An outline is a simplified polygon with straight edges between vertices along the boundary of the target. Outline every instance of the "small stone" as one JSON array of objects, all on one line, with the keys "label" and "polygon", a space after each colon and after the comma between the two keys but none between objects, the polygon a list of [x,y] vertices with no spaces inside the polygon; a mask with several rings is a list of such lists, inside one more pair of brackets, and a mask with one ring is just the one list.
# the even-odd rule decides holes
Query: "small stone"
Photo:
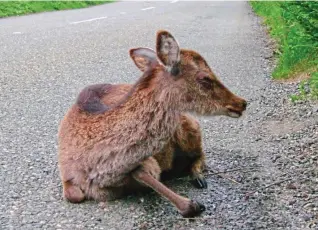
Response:
[{"label": "small stone", "polygon": [[260,177],[258,176],[254,176],[253,179],[254,181],[259,180],[260,180]]},{"label": "small stone", "polygon": [[273,163],[277,163],[275,162],[280,158],[282,157],[279,155],[277,155],[277,157],[276,155],[272,161]]},{"label": "small stone", "polygon": [[302,218],[306,221],[309,221],[312,217],[313,216],[307,215],[306,215]]},{"label": "small stone", "polygon": [[10,196],[14,199],[18,199],[20,196],[17,194],[13,194]]},{"label": "small stone", "polygon": [[288,184],[287,184],[286,188],[289,189],[293,189],[293,190],[297,189],[297,187],[294,183],[290,183]]},{"label": "small stone", "polygon": [[289,205],[292,205],[296,203],[296,200],[291,200],[290,202],[289,200]]},{"label": "small stone", "polygon": [[305,210],[307,208],[313,208],[315,205],[312,203],[308,203],[304,205]]}]

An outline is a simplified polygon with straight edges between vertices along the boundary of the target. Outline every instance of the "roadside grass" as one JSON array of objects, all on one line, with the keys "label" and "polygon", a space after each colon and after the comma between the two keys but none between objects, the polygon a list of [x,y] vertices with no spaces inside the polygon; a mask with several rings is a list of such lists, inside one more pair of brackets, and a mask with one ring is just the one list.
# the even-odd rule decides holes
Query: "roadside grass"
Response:
[{"label": "roadside grass", "polygon": [[309,80],[303,81],[299,84],[299,94],[295,95],[291,95],[291,100],[294,102],[300,100],[304,100],[308,98],[315,99],[313,100],[318,100],[318,72],[313,72],[315,73],[311,73],[311,76]]},{"label": "roadside grass", "polygon": [[278,63],[272,74],[273,79],[284,79],[296,77],[299,75],[306,73],[309,77],[308,79],[302,81],[299,85],[299,95],[291,95],[291,100],[294,101],[305,99],[318,99],[318,2],[310,1],[281,1],[277,2],[271,1],[266,2],[262,1],[250,1],[250,4],[255,12],[264,19],[264,23],[268,26],[270,35],[276,40],[278,47],[275,53],[278,58]]},{"label": "roadside grass", "polygon": [[2,1],[0,0],[0,17],[16,16],[34,13],[42,12],[59,10],[74,9],[82,8],[110,2],[113,2],[114,0],[87,1]]}]

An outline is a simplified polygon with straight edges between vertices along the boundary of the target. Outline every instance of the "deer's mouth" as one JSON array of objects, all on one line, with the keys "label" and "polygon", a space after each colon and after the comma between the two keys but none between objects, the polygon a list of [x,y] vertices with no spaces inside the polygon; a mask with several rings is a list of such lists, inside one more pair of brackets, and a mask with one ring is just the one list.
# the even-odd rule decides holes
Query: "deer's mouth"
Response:
[{"label": "deer's mouth", "polygon": [[242,111],[231,108],[227,108],[227,112],[229,117],[236,118],[238,118],[242,116]]}]

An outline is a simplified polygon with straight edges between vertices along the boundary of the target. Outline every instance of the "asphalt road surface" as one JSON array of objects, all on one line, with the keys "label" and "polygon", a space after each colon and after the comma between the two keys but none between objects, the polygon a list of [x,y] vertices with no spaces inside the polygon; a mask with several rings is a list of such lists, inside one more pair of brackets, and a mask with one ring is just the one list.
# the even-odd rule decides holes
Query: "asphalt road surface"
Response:
[{"label": "asphalt road surface", "polygon": [[[168,2],[118,2],[85,9],[47,13],[0,19],[0,193],[0,229],[182,229],[305,229],[314,226],[315,212],[303,210],[303,203],[296,207],[299,202],[290,202],[279,187],[284,181],[279,182],[280,176],[288,175],[289,171],[277,166],[271,157],[282,149],[294,153],[285,139],[275,143],[271,136],[287,135],[290,129],[284,130],[289,120],[283,120],[287,115],[291,121],[295,113],[282,111],[286,103],[281,100],[297,88],[293,84],[286,86],[269,81],[272,54],[271,45],[260,22],[246,2]],[[92,201],[79,204],[71,204],[63,200],[60,180],[57,168],[57,130],[59,122],[81,89],[88,84],[103,83],[135,82],[140,74],[127,53],[130,48],[142,46],[155,48],[155,32],[160,29],[169,30],[179,41],[181,47],[194,49],[203,55],[218,76],[231,90],[249,100],[249,106],[245,116],[238,120],[225,117],[200,118],[204,136],[204,147],[209,167],[218,171],[241,169],[222,176],[206,175],[210,187],[206,190],[195,189],[184,179],[169,182],[169,186],[179,193],[200,201],[208,207],[199,219],[192,221],[183,219],[168,202],[160,198],[154,193],[130,197],[106,204],[99,204]],[[291,108],[307,116],[297,116],[299,126],[289,125],[315,144],[317,131],[316,107],[305,104],[305,110],[300,112],[299,107]],[[276,187],[273,191],[267,191],[271,187]],[[281,198],[283,194],[287,201]]]}]

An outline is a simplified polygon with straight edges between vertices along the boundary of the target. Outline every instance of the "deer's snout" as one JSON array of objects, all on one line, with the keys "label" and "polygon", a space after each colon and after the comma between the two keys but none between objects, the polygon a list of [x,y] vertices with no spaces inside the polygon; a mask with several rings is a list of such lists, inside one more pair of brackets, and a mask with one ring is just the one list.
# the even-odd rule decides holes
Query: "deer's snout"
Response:
[{"label": "deer's snout", "polygon": [[247,106],[247,101],[243,99],[242,100],[242,105],[243,111],[245,111]]},{"label": "deer's snout", "polygon": [[237,99],[230,104],[226,106],[227,112],[229,117],[237,118],[241,116],[242,114],[246,109],[247,105],[247,101],[243,99],[239,98],[240,99]]}]

